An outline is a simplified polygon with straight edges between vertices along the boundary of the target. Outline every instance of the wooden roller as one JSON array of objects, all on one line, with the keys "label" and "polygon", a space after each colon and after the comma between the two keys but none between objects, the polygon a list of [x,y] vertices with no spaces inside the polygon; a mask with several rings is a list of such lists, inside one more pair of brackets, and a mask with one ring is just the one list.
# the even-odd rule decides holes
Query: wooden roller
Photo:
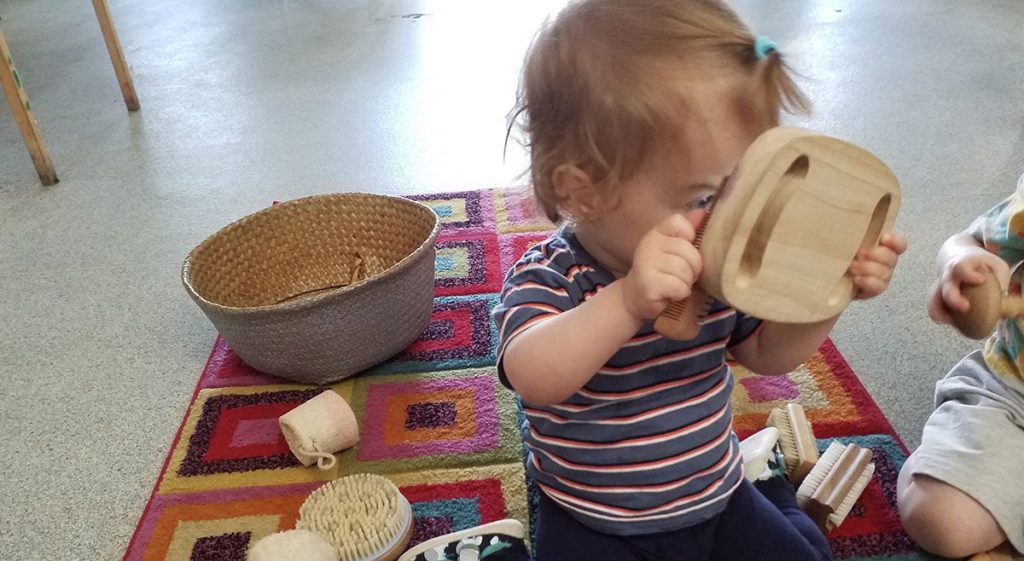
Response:
[{"label": "wooden roller", "polygon": [[967,313],[954,310],[949,311],[954,326],[965,336],[972,339],[984,339],[994,331],[997,323],[1003,319],[1024,317],[1024,298],[1017,296],[1008,296],[1003,294],[998,280],[993,273],[989,272],[982,284],[965,286],[960,290],[969,303],[969,307]]},{"label": "wooden roller", "polygon": [[[742,157],[731,182],[707,220],[700,249],[704,264],[699,284],[706,293],[746,313],[766,320],[789,323],[811,323],[838,315],[856,294],[848,268],[859,249],[876,246],[882,235],[892,230],[900,202],[899,183],[886,165],[866,150],[844,141],[803,129],[779,127],[768,130],[754,141]],[[657,322],[654,327],[667,338],[683,330],[663,331]]]}]

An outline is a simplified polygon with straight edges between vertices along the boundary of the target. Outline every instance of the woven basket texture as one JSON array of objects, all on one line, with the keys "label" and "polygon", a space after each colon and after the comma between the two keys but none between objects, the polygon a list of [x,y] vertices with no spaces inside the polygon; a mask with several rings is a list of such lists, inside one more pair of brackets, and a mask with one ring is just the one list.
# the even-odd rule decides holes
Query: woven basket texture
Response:
[{"label": "woven basket texture", "polygon": [[439,226],[437,215],[427,206],[404,198],[360,193],[343,193],[314,196],[282,203],[237,220],[205,240],[187,256],[181,273],[185,288],[239,357],[256,369],[294,381],[320,384],[339,380],[384,361],[411,344],[427,326],[432,308],[435,270],[435,241]]}]

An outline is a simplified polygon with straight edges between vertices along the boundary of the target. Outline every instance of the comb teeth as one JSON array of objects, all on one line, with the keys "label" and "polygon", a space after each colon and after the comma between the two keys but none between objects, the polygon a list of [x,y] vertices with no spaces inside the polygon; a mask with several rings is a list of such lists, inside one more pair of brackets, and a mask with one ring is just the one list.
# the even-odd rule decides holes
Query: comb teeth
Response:
[{"label": "comb teeth", "polygon": [[717,197],[712,199],[707,208],[705,215],[702,220],[701,223],[696,232],[693,244],[695,247],[699,248],[706,230],[716,203],[717,201]]},{"label": "comb teeth", "polygon": [[669,304],[661,314],[675,321],[681,319],[687,308],[687,300],[682,300],[680,301]]},{"label": "comb teeth", "polygon": [[701,317],[706,316],[710,311],[711,307],[713,303],[713,299],[710,297],[705,297],[702,304],[701,311]]}]

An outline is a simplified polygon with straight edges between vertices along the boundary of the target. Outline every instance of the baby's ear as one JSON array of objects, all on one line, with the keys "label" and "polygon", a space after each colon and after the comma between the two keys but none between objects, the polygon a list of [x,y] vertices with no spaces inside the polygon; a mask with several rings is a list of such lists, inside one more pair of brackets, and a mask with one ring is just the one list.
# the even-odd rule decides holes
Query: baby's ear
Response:
[{"label": "baby's ear", "polygon": [[599,194],[589,174],[572,164],[561,164],[552,173],[552,183],[556,195],[567,214],[577,218],[585,219],[593,217],[598,213],[600,206]]}]

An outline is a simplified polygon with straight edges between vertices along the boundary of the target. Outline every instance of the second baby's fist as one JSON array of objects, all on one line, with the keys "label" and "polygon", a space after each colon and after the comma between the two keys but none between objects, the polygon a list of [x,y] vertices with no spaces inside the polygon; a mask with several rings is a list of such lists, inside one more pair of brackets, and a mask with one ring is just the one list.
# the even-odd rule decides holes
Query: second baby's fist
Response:
[{"label": "second baby's fist", "polygon": [[1004,291],[1009,283],[1009,267],[1001,258],[979,247],[960,252],[941,265],[938,279],[933,287],[929,299],[929,315],[937,323],[952,323],[950,310],[965,313],[969,311],[969,302],[962,292],[965,286],[975,286],[984,283],[986,273],[990,271],[994,273]]}]

